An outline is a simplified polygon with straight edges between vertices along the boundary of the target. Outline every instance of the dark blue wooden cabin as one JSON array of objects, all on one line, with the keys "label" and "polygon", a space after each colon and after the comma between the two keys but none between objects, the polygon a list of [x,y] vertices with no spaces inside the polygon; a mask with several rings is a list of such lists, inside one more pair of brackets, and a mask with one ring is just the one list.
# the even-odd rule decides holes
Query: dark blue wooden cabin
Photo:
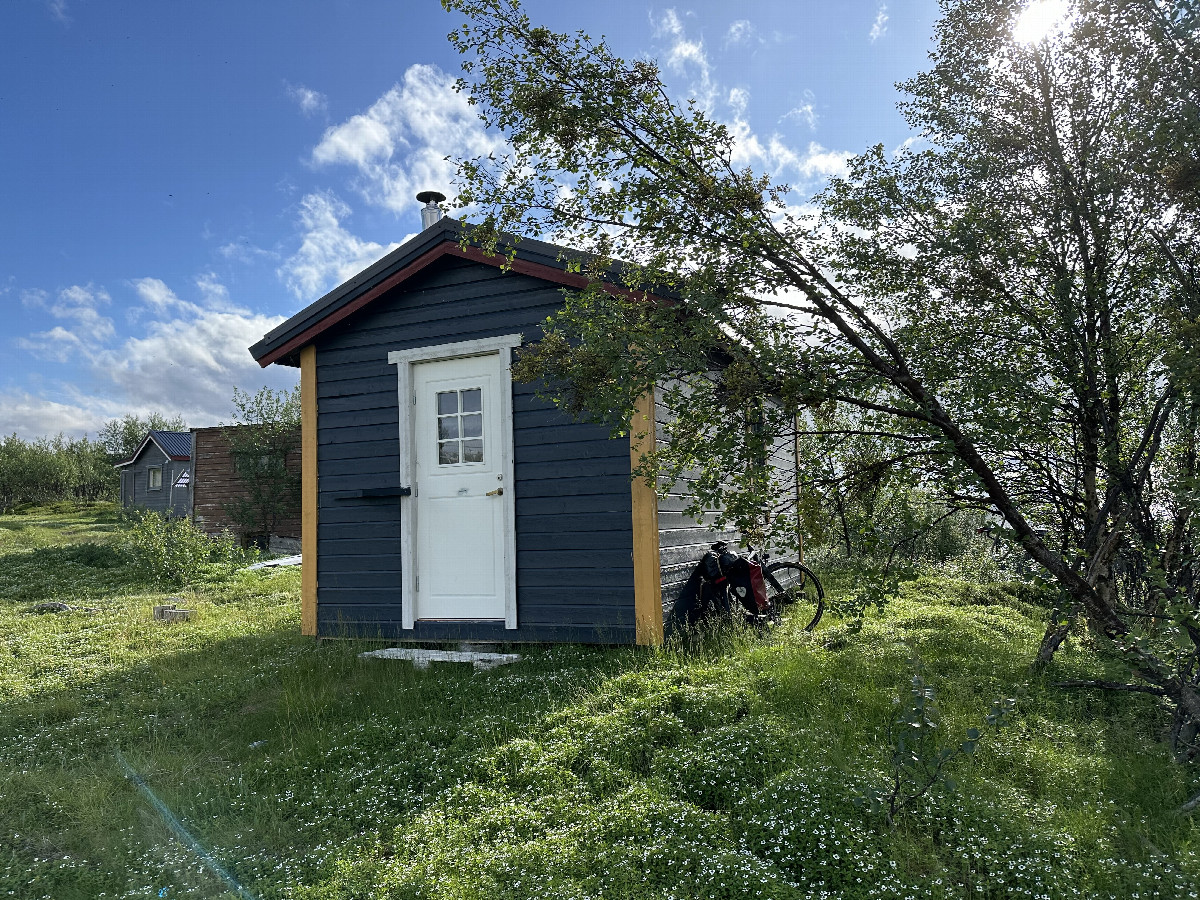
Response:
[{"label": "dark blue wooden cabin", "polygon": [[116,465],[120,475],[120,497],[124,508],[138,508],[155,511],[171,517],[190,517],[192,510],[192,435],[188,432],[174,432],[151,430],[130,458]]},{"label": "dark blue wooden cabin", "polygon": [[540,337],[540,323],[561,305],[563,287],[582,288],[584,279],[567,271],[559,246],[521,241],[511,262],[461,244],[461,227],[444,218],[276,328],[250,349],[257,362],[300,367],[303,416],[303,632],[323,636],[353,635],[411,641],[572,641],[610,643],[658,643],[663,637],[664,585],[675,585],[716,534],[682,516],[683,497],[659,501],[651,487],[631,478],[631,464],[654,434],[654,398],[646,396],[626,439],[612,440],[603,427],[575,422],[509,376],[513,349]]}]

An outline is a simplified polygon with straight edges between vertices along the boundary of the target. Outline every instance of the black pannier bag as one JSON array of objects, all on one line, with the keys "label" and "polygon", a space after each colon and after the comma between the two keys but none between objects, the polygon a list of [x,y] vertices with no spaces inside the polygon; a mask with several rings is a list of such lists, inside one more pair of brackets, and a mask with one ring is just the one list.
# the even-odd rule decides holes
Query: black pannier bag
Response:
[{"label": "black pannier bag", "polygon": [[676,627],[690,625],[715,618],[722,619],[739,615],[755,620],[768,615],[769,609],[761,567],[756,563],[731,551],[724,542],[718,542],[703,556],[680,591],[671,612],[671,621]]}]

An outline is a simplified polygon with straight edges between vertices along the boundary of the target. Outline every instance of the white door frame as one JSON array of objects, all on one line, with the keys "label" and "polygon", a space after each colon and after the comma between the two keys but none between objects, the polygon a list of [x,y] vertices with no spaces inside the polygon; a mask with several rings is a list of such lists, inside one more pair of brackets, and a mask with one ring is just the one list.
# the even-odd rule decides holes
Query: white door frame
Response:
[{"label": "white door frame", "polygon": [[[388,352],[388,364],[397,365],[399,422],[399,454],[401,475],[407,485],[416,490],[415,456],[413,452],[415,396],[413,392],[413,366],[421,363],[477,356],[498,355],[503,363],[499,389],[503,483],[504,559],[505,628],[517,628],[516,583],[515,495],[512,409],[511,350],[523,343],[520,333],[502,336]],[[416,497],[410,495],[401,498],[402,629],[414,628],[416,548]]]}]

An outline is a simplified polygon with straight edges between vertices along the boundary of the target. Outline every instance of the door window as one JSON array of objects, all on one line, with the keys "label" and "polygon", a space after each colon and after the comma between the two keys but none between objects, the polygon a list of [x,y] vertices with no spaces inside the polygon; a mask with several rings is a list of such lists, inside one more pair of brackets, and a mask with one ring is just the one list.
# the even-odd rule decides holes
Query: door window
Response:
[{"label": "door window", "polygon": [[455,390],[438,392],[436,396],[437,422],[438,462],[439,466],[484,463],[484,452],[482,388],[474,387]]}]

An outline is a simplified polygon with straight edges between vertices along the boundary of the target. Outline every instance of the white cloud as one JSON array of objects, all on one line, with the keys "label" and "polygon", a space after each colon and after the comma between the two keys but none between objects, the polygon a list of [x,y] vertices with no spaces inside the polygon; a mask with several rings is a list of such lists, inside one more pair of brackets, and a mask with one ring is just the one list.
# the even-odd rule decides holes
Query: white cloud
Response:
[{"label": "white cloud", "polygon": [[836,176],[847,176],[848,170],[847,161],[854,155],[848,152],[829,150],[814,142],[810,142],[806,154],[799,164],[799,170],[805,178],[819,178],[823,179]]},{"label": "white cloud", "polygon": [[18,390],[0,392],[0,435],[17,434],[21,439],[29,440],[61,433],[71,437],[78,437],[88,432],[97,432],[107,419],[118,417],[126,411],[121,405],[106,399],[96,398],[86,404],[66,403],[28,392]]},{"label": "white cloud", "polygon": [[[136,279],[130,282],[139,298],[145,306],[145,310],[160,318],[168,314],[180,314],[188,316],[197,316],[207,309],[232,310],[228,289],[219,281],[214,273],[203,273],[194,279],[201,298],[201,303],[180,299],[170,287],[160,279],[151,277]],[[135,314],[134,319],[141,318]]]},{"label": "white cloud", "polygon": [[748,90],[734,87],[730,91],[727,100],[727,102],[734,114],[735,118],[740,118],[744,116],[749,103],[750,95]]},{"label": "white cloud", "polygon": [[749,20],[741,19],[731,23],[726,32],[725,41],[725,46],[748,43],[755,37],[755,28]]},{"label": "white cloud", "polygon": [[765,169],[774,177],[786,176],[788,172],[799,173],[801,157],[777,135],[772,135],[764,139],[754,132],[745,116],[751,96],[746,89],[736,88],[729,93],[728,104],[733,116],[732,121],[725,124],[734,138],[730,161],[737,167],[752,167]]},{"label": "white cloud", "polygon": [[195,313],[149,323],[143,334],[101,349],[76,346],[74,357],[91,377],[49,387],[37,394],[21,389],[0,393],[0,434],[16,433],[26,439],[61,432],[74,436],[97,432],[106,420],[129,413],[145,415],[153,411],[182,416],[191,427],[214,425],[230,417],[233,387],[254,391],[264,385],[278,389],[294,387],[297,377],[293,370],[275,365],[262,370],[249,354],[248,348],[284,318],[254,314],[242,309],[215,310],[193,307]]},{"label": "white cloud", "polygon": [[892,156],[895,157],[905,153],[913,152],[912,153],[918,152],[932,145],[926,137],[919,135],[910,135],[892,150]]},{"label": "white cloud", "polygon": [[68,25],[73,21],[69,14],[66,0],[46,0],[46,6],[52,17],[61,24]]},{"label": "white cloud", "polygon": [[34,333],[28,337],[17,339],[16,344],[18,348],[31,353],[38,358],[60,363],[66,362],[81,351],[84,343],[76,334],[60,326],[56,326],[46,331]]},{"label": "white cloud", "polygon": [[816,129],[818,118],[815,108],[815,98],[811,90],[806,89],[803,93],[803,102],[783,115],[780,120],[794,120],[805,123],[811,131]]},{"label": "white cloud", "polygon": [[105,339],[112,336],[114,332],[112,320],[99,312],[99,308],[111,304],[111,296],[102,288],[95,288],[90,284],[86,286],[74,285],[60,291],[57,302],[46,304],[45,308],[56,318],[73,322],[89,335],[97,339]]},{"label": "white cloud", "polygon": [[297,298],[304,300],[314,299],[396,248],[399,244],[384,245],[360,239],[346,230],[340,223],[352,210],[333,194],[308,194],[300,203],[300,220],[304,233],[300,249],[278,269],[278,275]]},{"label": "white cloud", "polygon": [[26,307],[43,309],[56,319],[67,323],[17,340],[17,346],[40,358],[63,363],[82,348],[93,347],[113,336],[115,332],[112,320],[100,313],[99,308],[111,304],[111,298],[105,290],[90,285],[84,286],[76,285],[60,290],[56,299],[52,301],[48,292],[38,290],[24,292],[22,302]]},{"label": "white cloud", "polygon": [[278,259],[278,254],[254,245],[247,238],[240,237],[235,240],[220,246],[217,251],[223,258],[245,263],[249,263],[259,258]]},{"label": "white cloud", "polygon": [[336,163],[348,164],[364,169],[375,166],[390,159],[397,143],[393,139],[390,126],[399,110],[393,109],[397,89],[393,88],[371,107],[367,113],[356,115],[344,123],[327,129],[320,144],[313,151],[313,160],[318,166]]},{"label": "white cloud", "polygon": [[672,72],[692,79],[689,89],[699,103],[706,109],[712,108],[716,92],[711,75],[711,67],[703,41],[689,38],[678,14],[673,7],[665,11],[661,17],[653,22],[655,38],[667,38],[666,66]]},{"label": "white cloud", "polygon": [[[736,167],[751,167],[766,172],[775,178],[789,178],[800,182],[794,186],[806,191],[816,187],[831,174],[840,174],[846,171],[844,162],[851,154],[829,151],[813,142],[805,153],[788,145],[780,135],[760,136],[749,123],[750,92],[745,87],[733,87],[726,92],[712,79],[712,71],[702,41],[689,38],[683,21],[673,7],[653,21],[655,37],[667,40],[666,68],[677,73],[690,74],[699,79],[690,87],[697,99],[714,117],[721,118],[714,110],[716,98],[721,90],[730,118],[725,124],[733,138],[731,161]],[[805,90],[802,103],[779,119],[796,119],[815,129],[818,121],[813,92]],[[750,37],[753,26],[747,20],[739,20],[731,25],[726,37],[742,39]]]},{"label": "white cloud", "polygon": [[734,143],[731,161],[737,167],[749,166],[766,170],[773,178],[798,178],[801,183],[792,185],[806,191],[814,189],[831,176],[842,176],[848,173],[847,160],[853,155],[849,152],[830,150],[813,141],[802,154],[774,134],[764,139],[755,133],[742,116],[735,116],[734,121],[727,125],[734,137]]},{"label": "white cloud", "polygon": [[131,283],[138,297],[152,313],[163,314],[172,311],[196,312],[200,309],[194,304],[179,299],[173,291],[160,279],[148,277],[134,279]]},{"label": "white cloud", "polygon": [[285,81],[284,86],[288,95],[298,106],[304,115],[309,116],[327,111],[328,102],[325,95],[301,85],[293,85]]},{"label": "white cloud", "polygon": [[887,33],[887,23],[889,19],[886,4],[880,3],[873,23],[869,33],[869,42],[874,43]]},{"label": "white cloud", "polygon": [[217,274],[209,272],[197,276],[195,283],[200,292],[205,304],[208,308],[227,310],[231,309],[229,291],[218,279]]},{"label": "white cloud", "polygon": [[[107,419],[130,413],[143,415],[153,411],[182,416],[193,426],[211,425],[230,415],[233,386],[252,391],[265,384],[279,388],[294,386],[296,373],[280,366],[262,370],[249,354],[249,346],[282,321],[282,317],[255,314],[234,305],[225,286],[211,273],[203,273],[194,280],[199,302],[183,299],[161,279],[147,276],[130,282],[145,322],[134,336],[119,337],[110,329],[97,334],[58,326],[16,341],[18,348],[56,362],[71,364],[70,383],[46,384],[44,389],[14,388],[0,393],[0,435],[15,432],[26,438],[62,432],[75,436],[98,430]],[[23,299],[27,306],[46,309],[69,322],[87,318],[94,306],[109,302],[106,290],[89,286],[62,290],[52,303],[44,291],[27,291]]]},{"label": "white cloud", "polygon": [[[283,317],[257,315],[241,309],[199,309],[191,315],[149,323],[144,336],[128,338],[118,346],[98,353],[92,361],[93,386],[109,385],[129,410],[158,410],[170,415],[182,415],[192,427],[212,424],[229,415],[233,386],[253,390],[265,383],[280,387],[294,383],[295,375],[277,371],[278,367],[262,370],[249,354],[248,347],[281,322]],[[89,405],[89,398],[80,393],[75,399],[80,406]]]},{"label": "white cloud", "polygon": [[500,135],[487,132],[465,95],[454,90],[455,79],[431,65],[412,65],[400,81],[364,112],[326,130],[311,156],[315,166],[349,165],[358,171],[356,187],[369,202],[402,214],[417,215],[416,192],[437,189],[453,199],[454,158],[503,154],[506,145]]},{"label": "white cloud", "polygon": [[28,308],[32,308],[45,307],[48,303],[49,293],[40,289],[29,289],[21,292],[21,303]]}]

